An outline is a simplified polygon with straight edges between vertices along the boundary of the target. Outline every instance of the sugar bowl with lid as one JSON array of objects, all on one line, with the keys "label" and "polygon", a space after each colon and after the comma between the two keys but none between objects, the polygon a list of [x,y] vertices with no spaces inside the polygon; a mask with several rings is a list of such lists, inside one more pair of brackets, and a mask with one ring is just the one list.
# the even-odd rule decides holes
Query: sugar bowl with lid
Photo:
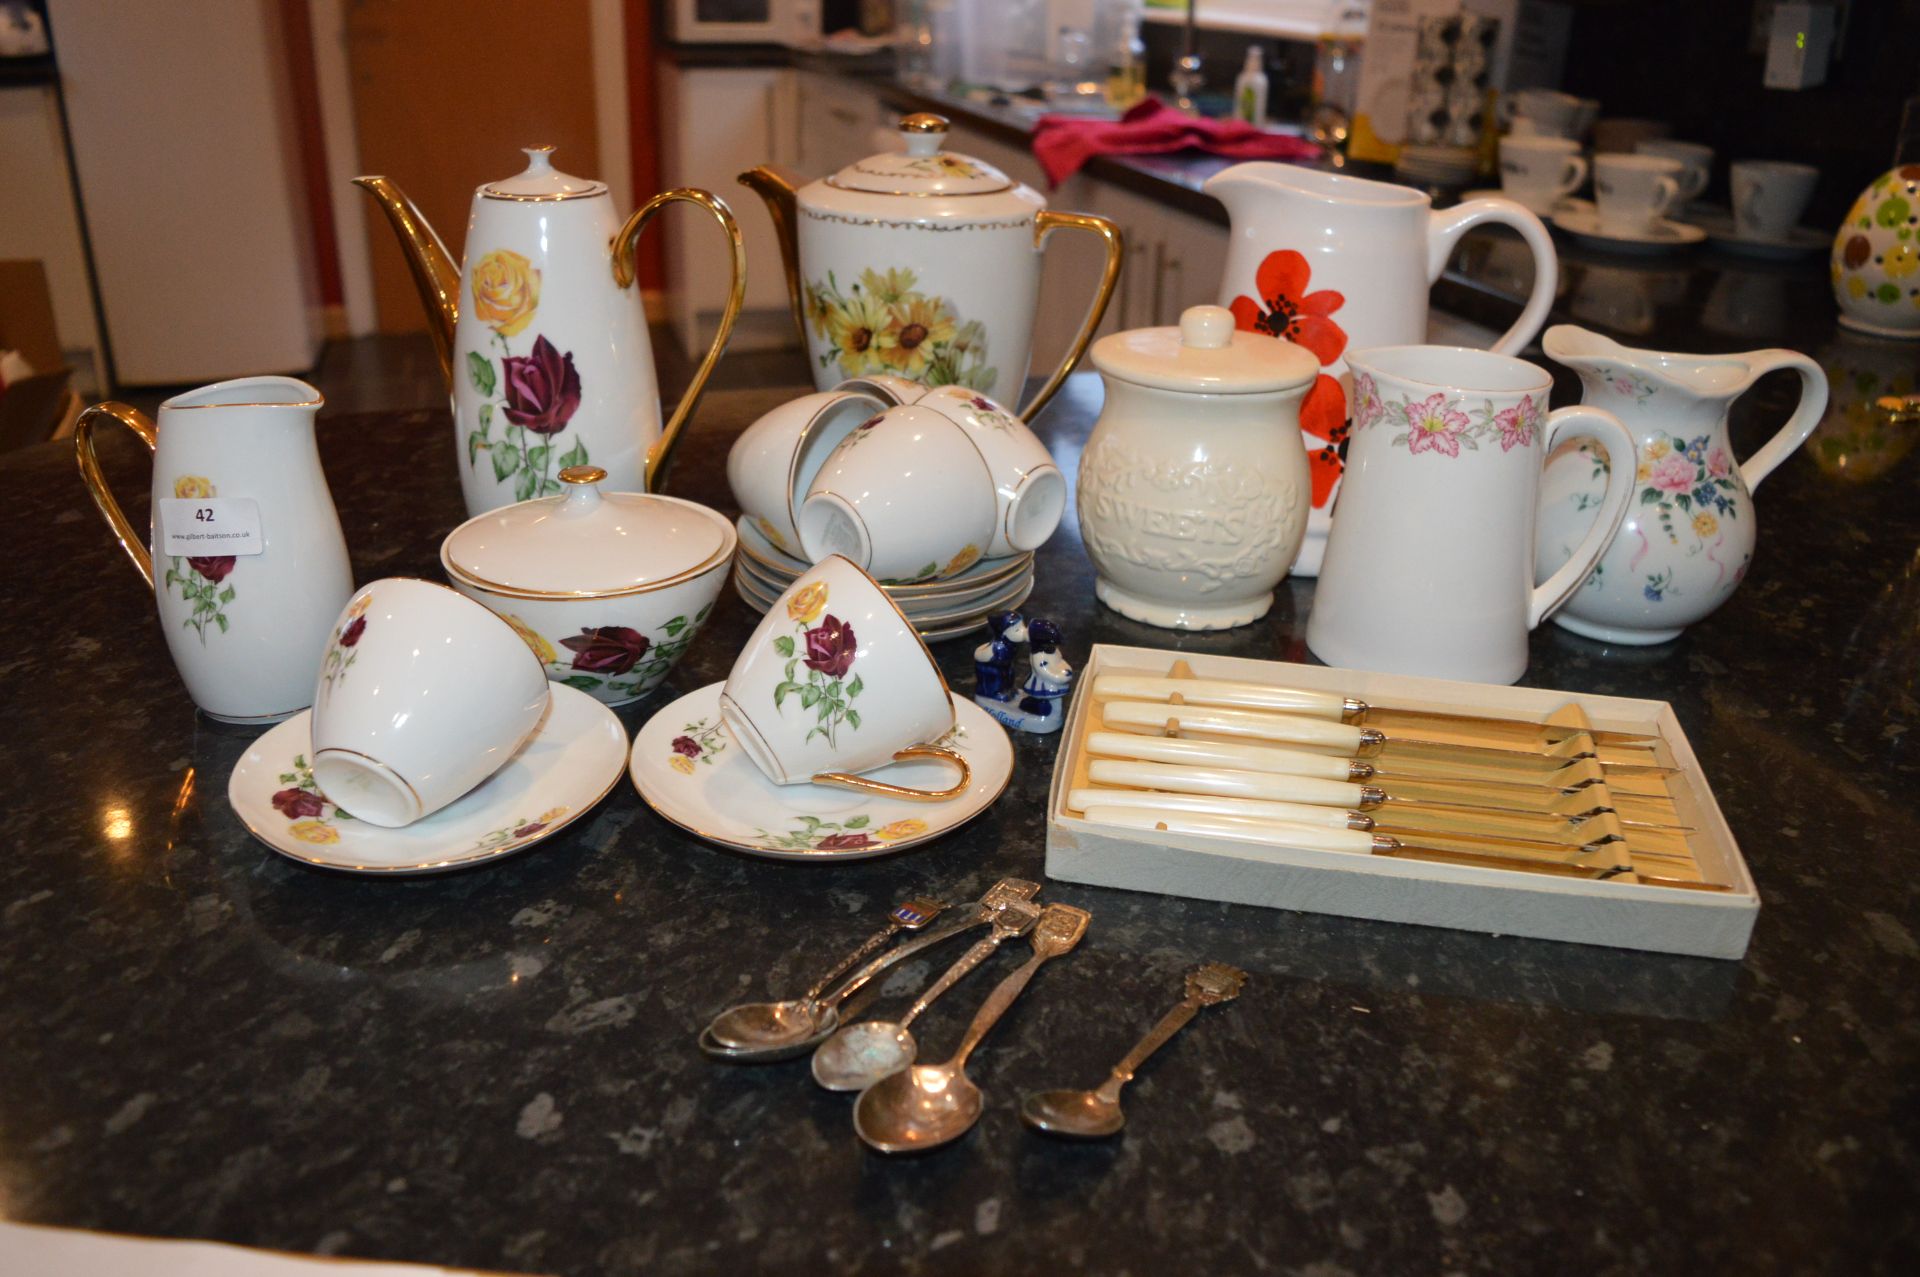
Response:
[{"label": "sugar bowl with lid", "polygon": [[1173,629],[1208,630],[1247,624],[1264,616],[1305,535],[1310,492],[1307,456],[1298,431],[1300,404],[1320,368],[1315,356],[1283,339],[1236,330],[1231,310],[1198,305],[1183,312],[1179,325],[1115,333],[1095,343],[1090,355],[1105,384],[1106,403],[1081,459],[1076,498],[1082,538],[1097,570],[1098,599],[1131,619]]},{"label": "sugar bowl with lid", "polygon": [[609,705],[622,705],[644,696],[664,679],[703,626],[726,579],[738,537],[727,518],[697,503],[661,495],[602,491],[606,472],[595,466],[577,466],[560,471],[563,495],[526,501],[476,516],[450,533],[441,546],[441,564],[452,586],[505,618],[540,659],[550,679],[587,692]]}]

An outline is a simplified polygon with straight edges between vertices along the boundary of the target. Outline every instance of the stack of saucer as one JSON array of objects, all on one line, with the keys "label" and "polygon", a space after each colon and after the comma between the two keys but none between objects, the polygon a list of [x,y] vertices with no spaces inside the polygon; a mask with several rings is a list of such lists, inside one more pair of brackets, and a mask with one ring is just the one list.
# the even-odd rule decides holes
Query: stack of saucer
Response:
[{"label": "stack of saucer", "polygon": [[[1032,552],[983,560],[965,571],[943,580],[882,586],[924,639],[931,641],[962,636],[981,627],[989,614],[1018,607],[1031,592],[1034,573]],[[775,548],[744,516],[738,521],[739,541],[733,573],[733,586],[742,599],[757,612],[765,612],[810,565]]]}]

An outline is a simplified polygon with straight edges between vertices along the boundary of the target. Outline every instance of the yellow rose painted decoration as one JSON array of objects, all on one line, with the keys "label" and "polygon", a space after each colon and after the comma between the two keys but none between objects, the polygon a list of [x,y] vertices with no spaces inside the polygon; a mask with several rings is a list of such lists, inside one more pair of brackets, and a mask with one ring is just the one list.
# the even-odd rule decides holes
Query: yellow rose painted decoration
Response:
[{"label": "yellow rose painted decoration", "polygon": [[828,587],[825,581],[816,581],[798,591],[787,600],[786,611],[791,619],[803,625],[809,625],[819,618],[825,607],[828,599]]},{"label": "yellow rose painted decoration", "polygon": [[471,284],[476,316],[504,337],[515,336],[527,327],[538,307],[541,275],[525,256],[500,248],[487,254],[475,265]]}]

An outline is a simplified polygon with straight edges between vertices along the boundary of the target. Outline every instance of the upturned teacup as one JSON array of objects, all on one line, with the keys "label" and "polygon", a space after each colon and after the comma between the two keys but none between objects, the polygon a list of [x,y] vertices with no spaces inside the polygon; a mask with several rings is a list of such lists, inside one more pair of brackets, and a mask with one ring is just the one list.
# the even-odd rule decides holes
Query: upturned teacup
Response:
[{"label": "upturned teacup", "polygon": [[537,729],[549,706],[549,686],[544,667],[515,630],[486,607],[446,587],[413,578],[386,578],[366,585],[351,598],[330,632],[315,685],[311,730],[314,781],[329,800],[357,819],[388,828],[408,825],[462,797],[501,767]]},{"label": "upturned teacup", "polygon": [[994,538],[997,504],[993,474],[966,428],[930,407],[915,405],[889,407],[846,435],[817,472],[797,513],[798,532],[808,559],[817,563],[831,555],[840,554],[885,584],[915,583],[955,576],[989,554]]},{"label": "upturned teacup", "polygon": [[[960,755],[939,742],[956,724],[952,699],[939,668],[914,627],[873,579],[844,557],[831,556],[806,571],[770,608],[736,660],[719,699],[721,718],[749,758],[777,785],[821,783],[931,801],[954,797],[966,789],[970,770]],[[959,768],[959,783],[943,792],[912,789],[857,775],[897,761],[925,757],[944,759]]]}]

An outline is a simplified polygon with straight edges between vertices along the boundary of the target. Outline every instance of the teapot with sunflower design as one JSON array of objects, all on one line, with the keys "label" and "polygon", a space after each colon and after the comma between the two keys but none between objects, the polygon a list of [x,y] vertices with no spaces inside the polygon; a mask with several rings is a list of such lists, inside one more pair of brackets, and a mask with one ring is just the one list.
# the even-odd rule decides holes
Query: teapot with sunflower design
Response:
[{"label": "teapot with sunflower design", "polygon": [[1013,403],[1028,374],[1039,292],[1042,252],[1054,230],[1069,229],[1098,233],[1105,241],[1105,266],[1094,300],[1064,359],[1018,416],[1030,421],[1047,403],[1088,348],[1118,278],[1122,249],[1119,229],[1105,217],[1048,210],[1043,195],[979,160],[943,149],[949,125],[942,116],[920,112],[900,121],[903,150],[858,161],[830,176],[806,184],[771,165],[747,171],[738,180],[764,199],[779,237],[790,296],[819,391],[851,378],[888,373],[933,386],[955,384]]},{"label": "teapot with sunflower design", "polygon": [[[478,187],[471,203],[464,265],[456,264],[431,226],[394,182],[379,175],[354,179],[376,199],[397,234],[422,300],[452,400],[457,458],[468,515],[562,491],[558,473],[571,466],[591,466],[605,470],[610,491],[652,490],[729,337],[744,297],[744,246],[728,206],[706,191],[690,188],[661,192],[622,222],[605,183],[570,176],[551,167],[552,147],[531,147],[522,174]],[[715,217],[730,248],[731,290],[714,339],[680,403],[664,424],[641,294],[635,282],[635,242],[658,209],[677,201],[693,203]]]}]

